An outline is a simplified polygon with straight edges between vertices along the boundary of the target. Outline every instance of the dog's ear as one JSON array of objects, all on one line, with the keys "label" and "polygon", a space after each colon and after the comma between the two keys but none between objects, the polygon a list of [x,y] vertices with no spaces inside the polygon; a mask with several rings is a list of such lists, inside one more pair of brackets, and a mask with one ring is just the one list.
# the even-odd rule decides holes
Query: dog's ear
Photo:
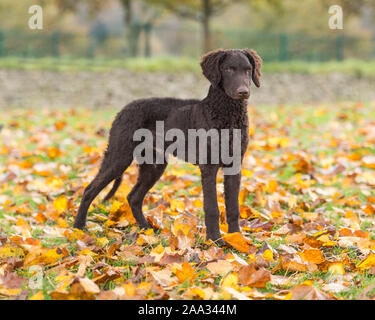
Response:
[{"label": "dog's ear", "polygon": [[252,79],[255,85],[259,88],[260,86],[261,71],[262,63],[262,58],[258,55],[256,51],[251,49],[243,49],[244,54],[247,56],[251,63],[253,68],[252,77]]},{"label": "dog's ear", "polygon": [[221,77],[220,64],[225,56],[226,55],[225,50],[221,49],[218,50],[209,52],[206,54],[202,56],[200,64],[204,75],[211,83],[214,86],[218,86],[221,80]]}]

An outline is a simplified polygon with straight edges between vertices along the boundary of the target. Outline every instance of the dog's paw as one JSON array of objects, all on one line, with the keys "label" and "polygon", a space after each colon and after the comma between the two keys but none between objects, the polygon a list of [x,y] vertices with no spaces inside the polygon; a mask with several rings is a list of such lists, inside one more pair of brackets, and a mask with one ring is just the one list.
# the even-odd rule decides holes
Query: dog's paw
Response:
[{"label": "dog's paw", "polygon": [[87,230],[86,224],[85,223],[75,222],[73,226],[73,228],[75,228],[81,230]]},{"label": "dog's paw", "polygon": [[225,240],[224,242],[222,239],[219,239],[213,242],[217,245],[217,246],[222,247],[226,246]]},{"label": "dog's paw", "polygon": [[139,227],[141,230],[154,229],[148,222],[147,223],[143,223],[139,225]]},{"label": "dog's paw", "polygon": [[221,247],[226,245],[225,240],[224,242],[221,238],[221,236],[207,236],[207,241],[211,241],[214,244]]}]

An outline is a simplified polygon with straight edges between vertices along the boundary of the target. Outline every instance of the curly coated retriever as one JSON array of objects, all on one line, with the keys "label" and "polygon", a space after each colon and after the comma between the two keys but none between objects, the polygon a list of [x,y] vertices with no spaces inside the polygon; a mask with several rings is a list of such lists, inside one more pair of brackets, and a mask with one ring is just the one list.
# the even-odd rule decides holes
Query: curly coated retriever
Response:
[{"label": "curly coated retriever", "polygon": [[[129,104],[118,113],[112,125],[108,146],[98,174],[85,190],[74,225],[74,227],[81,229],[85,227],[88,208],[94,199],[111,181],[116,180],[105,201],[113,196],[120,184],[122,175],[134,159],[139,160],[133,153],[141,143],[135,139],[135,132],[139,129],[148,129],[157,139],[157,121],[163,121],[165,130],[175,128],[187,135],[191,129],[200,130],[223,130],[229,132],[229,145],[240,149],[240,166],[249,141],[247,106],[247,101],[250,96],[250,84],[252,80],[256,86],[260,88],[260,83],[262,60],[254,50],[248,49],[239,50],[235,49],[227,50],[220,49],[206,54],[202,57],[201,66],[204,75],[211,83],[207,97],[202,100],[181,100],[169,98],[154,98],[142,100],[137,100]],[[210,134],[210,143],[206,144],[203,151],[211,150],[208,154],[209,161],[204,162],[200,160],[193,162],[182,153],[178,157],[190,162],[199,166],[202,178],[206,232],[206,238],[215,241],[219,244],[225,244],[221,239],[219,227],[219,212],[217,200],[216,179],[218,169],[229,167],[228,163],[221,160],[213,161],[212,137]],[[142,212],[142,204],[145,196],[162,175],[167,165],[167,159],[166,161],[139,164],[139,173],[137,182],[129,194],[127,198],[133,214],[138,224],[142,229],[151,227]],[[224,174],[224,190],[228,232],[240,232],[239,221],[239,196],[241,173],[240,169],[234,174]],[[154,156],[157,152],[164,152],[171,143],[165,143],[164,150],[157,149],[154,144],[150,148]],[[240,133],[240,139],[236,145],[234,139],[235,130]],[[202,149],[197,152],[189,146],[188,153],[192,151],[198,154]],[[221,135],[220,142],[224,141]],[[223,152],[221,146],[219,153]]]}]

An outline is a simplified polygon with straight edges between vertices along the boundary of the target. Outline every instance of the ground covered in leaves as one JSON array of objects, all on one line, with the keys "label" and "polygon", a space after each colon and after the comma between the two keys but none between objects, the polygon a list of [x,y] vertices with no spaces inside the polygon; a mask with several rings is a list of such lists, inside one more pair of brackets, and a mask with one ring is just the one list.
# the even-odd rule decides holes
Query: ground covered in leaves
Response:
[{"label": "ground covered in leaves", "polygon": [[114,199],[104,205],[101,201],[109,187],[96,199],[90,210],[87,233],[74,229],[72,225],[84,188],[97,172],[115,110],[96,111],[83,109],[59,110],[8,110],[0,114],[1,133],[0,160],[0,298],[7,299],[307,299],[372,299],[375,295],[375,111],[374,104],[349,103],[337,105],[292,106],[269,106],[250,108],[251,126],[251,142],[244,161],[240,200],[242,234],[227,234],[221,174],[218,178],[218,187],[222,234],[229,246],[221,248],[205,241],[200,176],[196,167],[180,162],[170,166],[145,200],[144,209],[151,224],[160,230],[139,231],[125,198],[138,177],[135,164],[126,171],[122,184]]}]

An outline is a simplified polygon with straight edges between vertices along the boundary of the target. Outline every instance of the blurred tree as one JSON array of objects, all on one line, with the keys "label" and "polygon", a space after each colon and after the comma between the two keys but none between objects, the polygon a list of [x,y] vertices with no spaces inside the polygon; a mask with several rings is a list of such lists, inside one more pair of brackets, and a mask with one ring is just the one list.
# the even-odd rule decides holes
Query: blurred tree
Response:
[{"label": "blurred tree", "polygon": [[204,52],[210,51],[213,47],[212,35],[210,25],[211,19],[214,15],[219,13],[226,7],[234,2],[242,1],[240,0],[181,0],[177,1],[173,0],[149,0],[148,3],[158,6],[160,6],[184,18],[192,19],[201,23],[202,27],[203,35],[203,48]]},{"label": "blurred tree", "polygon": [[126,35],[129,46],[129,55],[132,56],[137,56],[138,46],[139,31],[137,27],[135,27],[134,22],[133,0],[120,0],[121,3],[123,7],[125,13],[124,18],[124,22],[126,29]]},{"label": "blurred tree", "polygon": [[[151,10],[147,4],[150,1],[144,0],[118,0],[124,11],[124,22],[126,29],[126,35],[128,46],[128,54],[131,56],[137,56],[139,53],[139,41],[141,32],[145,31],[146,35],[145,36],[145,55],[150,55],[150,38],[149,34],[155,19],[160,15],[160,10],[154,8]],[[55,0],[62,13],[69,11],[76,11],[81,8],[86,9],[89,13],[94,15],[103,8],[109,5],[108,1],[92,0]],[[112,0],[113,2],[117,0]]]},{"label": "blurred tree", "polygon": [[128,42],[130,45],[130,55],[135,56],[139,54],[139,48],[140,36],[143,31],[144,34],[144,56],[151,56],[151,40],[150,36],[152,28],[156,22],[162,15],[161,9],[154,7],[150,7],[147,0],[121,0],[125,11],[125,24],[127,28],[128,36]]},{"label": "blurred tree", "polygon": [[[260,0],[177,0],[179,1],[171,0],[149,0],[146,2],[157,6],[161,6],[170,11],[184,18],[192,19],[199,22],[202,26],[203,42],[203,52],[207,52],[213,49],[213,43],[211,27],[211,21],[214,16],[221,13],[230,5],[237,3],[250,4],[254,2],[260,2]],[[280,6],[280,0],[261,0],[262,3],[266,5],[270,4]]]}]

